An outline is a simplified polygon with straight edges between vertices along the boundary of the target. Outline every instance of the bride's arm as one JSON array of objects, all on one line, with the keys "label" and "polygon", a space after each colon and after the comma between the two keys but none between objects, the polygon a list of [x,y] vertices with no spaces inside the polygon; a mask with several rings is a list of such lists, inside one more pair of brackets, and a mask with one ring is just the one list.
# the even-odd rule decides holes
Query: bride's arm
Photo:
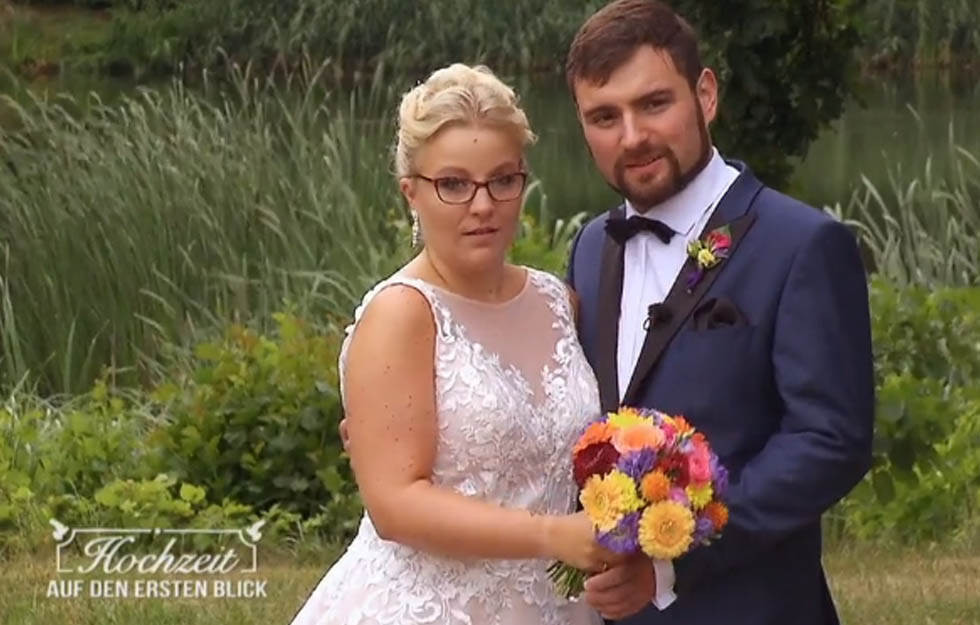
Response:
[{"label": "bride's arm", "polygon": [[386,539],[445,556],[514,559],[535,558],[558,559],[586,570],[599,570],[604,562],[614,563],[622,559],[596,545],[589,522],[580,514],[561,516],[536,516],[522,509],[506,508],[433,485],[430,478],[436,451],[437,433],[433,369],[435,329],[429,306],[422,295],[409,286],[392,286],[379,293],[365,310],[350,344],[346,362],[345,395],[351,461],[363,502],[378,533]]}]

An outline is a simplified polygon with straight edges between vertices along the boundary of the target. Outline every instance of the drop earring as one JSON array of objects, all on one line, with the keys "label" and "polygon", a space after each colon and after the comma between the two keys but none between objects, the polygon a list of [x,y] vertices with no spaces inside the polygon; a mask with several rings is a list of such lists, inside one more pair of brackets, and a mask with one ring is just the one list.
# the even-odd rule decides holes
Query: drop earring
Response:
[{"label": "drop earring", "polygon": [[412,224],[411,232],[412,240],[411,238],[413,248],[418,247],[421,239],[420,232],[420,228],[418,216],[416,210],[411,210]]}]

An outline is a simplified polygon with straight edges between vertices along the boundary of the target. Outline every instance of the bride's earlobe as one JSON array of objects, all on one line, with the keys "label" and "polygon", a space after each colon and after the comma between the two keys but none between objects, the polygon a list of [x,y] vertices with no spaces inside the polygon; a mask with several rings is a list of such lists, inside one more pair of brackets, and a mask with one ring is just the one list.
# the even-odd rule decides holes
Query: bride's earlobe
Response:
[{"label": "bride's earlobe", "polygon": [[409,205],[410,210],[415,210],[414,204],[415,184],[413,179],[406,177],[404,177],[399,180],[399,189]]}]

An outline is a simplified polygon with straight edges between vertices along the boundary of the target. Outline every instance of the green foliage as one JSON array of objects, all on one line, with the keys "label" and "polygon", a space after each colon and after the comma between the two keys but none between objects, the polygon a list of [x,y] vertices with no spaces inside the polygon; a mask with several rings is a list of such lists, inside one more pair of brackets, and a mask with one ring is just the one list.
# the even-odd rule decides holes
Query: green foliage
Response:
[{"label": "green foliage", "polygon": [[707,62],[719,72],[722,86],[722,105],[714,138],[724,152],[741,156],[771,185],[782,186],[792,172],[786,156],[804,155],[820,130],[841,115],[845,100],[854,88],[856,77],[853,53],[858,41],[856,4],[850,0],[816,2],[793,0],[730,0],[725,2],[681,0],[674,5],[689,18],[704,38]]},{"label": "green foliage", "polygon": [[575,236],[588,217],[587,213],[579,213],[568,219],[552,219],[548,208],[547,197],[541,186],[540,181],[534,181],[528,189],[518,234],[510,254],[510,262],[545,270],[563,279],[568,261],[571,245]]},{"label": "green foliage", "polygon": [[[334,80],[356,79],[382,70],[410,84],[436,67],[457,61],[486,63],[499,72],[560,72],[572,37],[584,20],[606,2],[599,0],[530,0],[502,5],[478,0],[433,0],[421,6],[401,0],[255,0],[148,2],[130,1],[130,10],[116,11],[99,53],[102,67],[116,71],[124,67],[138,76],[223,67],[227,62],[279,69],[298,66],[304,58],[326,59]],[[723,149],[744,158],[772,185],[786,184],[790,170],[788,158],[803,155],[819,131],[840,115],[844,99],[854,85],[853,52],[857,43],[857,12],[851,0],[812,2],[754,0],[720,3],[709,0],[683,0],[676,7],[691,20],[702,34],[707,60],[721,72],[724,94],[716,138]]]},{"label": "green foliage", "polygon": [[907,376],[890,378],[881,390],[882,401],[902,407],[901,413],[883,412],[879,418],[879,428],[891,430],[896,436],[887,454],[872,470],[867,477],[841,505],[846,531],[856,537],[886,543],[897,539],[905,542],[931,541],[945,543],[971,539],[971,528],[980,507],[980,388],[945,389],[933,380],[917,380]]},{"label": "green foliage", "polygon": [[278,327],[273,337],[266,337],[239,326],[233,326],[221,341],[202,343],[195,348],[192,361],[181,365],[181,376],[156,391],[155,396],[166,404],[167,424],[147,437],[156,469],[182,480],[200,480],[207,485],[209,501],[219,501],[228,498],[265,510],[274,503],[308,517],[330,501],[355,513],[357,509],[352,480],[339,438],[340,409],[337,374],[339,335],[319,333],[293,315],[276,314]]},{"label": "green foliage", "polygon": [[927,160],[922,173],[911,177],[896,166],[889,174],[890,185],[888,189],[878,189],[867,178],[863,178],[863,185],[854,191],[846,204],[838,203],[828,210],[857,230],[870,255],[873,269],[888,281],[899,286],[918,285],[929,287],[980,285],[980,194],[980,156],[957,145],[950,135],[949,146],[952,173],[947,177],[934,176],[931,158]]},{"label": "green foliage", "polygon": [[898,288],[879,279],[872,285],[871,296],[877,387],[877,404],[873,469],[852,494],[841,504],[839,517],[845,531],[863,539],[888,541],[893,539],[942,541],[966,533],[980,503],[980,370],[980,288],[945,289],[933,292],[917,287]]},{"label": "green foliage", "polygon": [[917,379],[928,378],[936,380],[945,385],[966,386],[980,379],[980,288],[947,288],[933,291],[923,287],[900,287],[880,277],[872,283],[870,304],[873,312],[873,328],[877,379],[880,386],[889,375],[909,375]]},{"label": "green foliage", "polygon": [[980,17],[975,2],[968,0],[866,0],[861,20],[866,62],[873,66],[892,68],[904,68],[910,65],[934,65],[949,66],[962,61],[976,61],[980,54]]},{"label": "green foliage", "polygon": [[[166,344],[187,346],[204,333],[234,320],[267,323],[285,300],[297,302],[313,318],[335,319],[348,314],[369,285],[407,259],[408,240],[397,236],[393,216],[403,212],[383,146],[391,141],[390,126],[359,121],[353,111],[380,105],[356,97],[343,101],[317,88],[318,68],[306,68],[285,86],[239,73],[233,81],[235,92],[190,93],[180,86],[126,96],[116,107],[64,98],[53,102],[37,99],[23,106],[6,100],[16,120],[0,129],[0,276],[0,386],[11,387],[22,379],[37,380],[41,394],[83,392],[103,367],[112,366],[117,385],[150,384]],[[389,99],[388,88],[380,84],[364,98]]]}]

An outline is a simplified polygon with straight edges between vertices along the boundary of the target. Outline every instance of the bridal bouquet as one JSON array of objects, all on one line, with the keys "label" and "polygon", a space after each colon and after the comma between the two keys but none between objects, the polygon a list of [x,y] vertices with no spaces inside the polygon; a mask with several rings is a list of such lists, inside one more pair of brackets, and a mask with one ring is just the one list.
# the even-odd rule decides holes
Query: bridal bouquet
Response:
[{"label": "bridal bouquet", "polygon": [[[721,500],[727,485],[727,473],[705,438],[681,417],[650,410],[623,407],[589,425],[573,448],[574,478],[580,489],[579,499],[588,518],[593,522],[599,544],[612,551],[626,555],[641,550],[651,558],[668,560],[677,558],[699,545],[706,545],[719,536],[728,519],[728,509]],[[568,598],[581,595],[587,574],[562,563],[555,563],[549,570],[558,591]]]}]

